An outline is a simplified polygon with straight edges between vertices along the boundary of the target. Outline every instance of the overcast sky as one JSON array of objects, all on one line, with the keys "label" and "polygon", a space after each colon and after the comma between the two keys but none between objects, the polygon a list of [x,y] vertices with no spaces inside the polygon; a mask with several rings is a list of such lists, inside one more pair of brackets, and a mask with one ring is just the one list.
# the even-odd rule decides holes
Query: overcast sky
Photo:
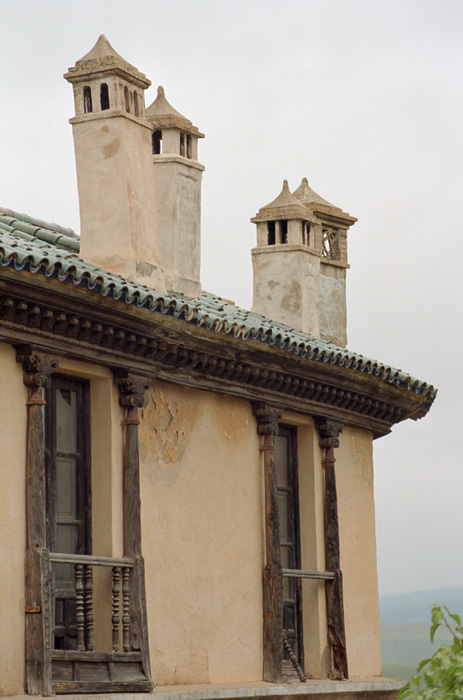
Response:
[{"label": "overcast sky", "polygon": [[129,0],[18,0],[0,0],[2,39],[0,43],[0,205],[80,230],[72,135],[68,119],[73,116],[72,88],[61,75],[92,47],[102,32],[121,55],[152,79],[145,103],[150,105],[162,83],[168,100],[207,135],[200,143],[199,159],[206,167],[203,182],[202,287],[249,308],[252,302],[251,250],[256,236],[249,218],[278,194],[285,177],[293,191],[305,176],[317,193],[360,219],[349,233],[348,312],[348,348],[402,369],[440,388],[431,414],[417,423],[409,420],[375,443],[375,476],[379,581],[381,594],[463,585],[463,468],[461,454],[462,229],[463,153],[462,126],[463,100],[463,0],[223,0]]}]

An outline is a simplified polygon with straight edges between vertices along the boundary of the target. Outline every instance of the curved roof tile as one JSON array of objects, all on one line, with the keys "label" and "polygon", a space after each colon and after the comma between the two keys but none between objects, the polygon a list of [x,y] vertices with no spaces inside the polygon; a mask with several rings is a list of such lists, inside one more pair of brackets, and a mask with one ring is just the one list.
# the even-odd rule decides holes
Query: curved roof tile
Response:
[{"label": "curved roof tile", "polygon": [[[372,374],[385,382],[426,397],[431,403],[436,393],[434,387],[399,370],[351,351],[236,306],[212,294],[203,293],[200,299],[190,299],[179,293],[162,293],[142,285],[138,285],[81,260],[77,254],[79,241],[72,229],[60,229],[59,234],[54,241],[51,233],[57,234],[59,227],[34,219],[10,210],[0,209],[0,265],[56,278],[60,281],[84,287],[95,293],[112,298],[119,302],[149,309],[154,312],[173,315],[189,323],[204,327],[211,331],[232,335],[245,341],[250,339],[262,342],[294,355],[314,361],[340,366],[349,370]],[[26,231],[24,224],[29,224],[31,228]]]}]

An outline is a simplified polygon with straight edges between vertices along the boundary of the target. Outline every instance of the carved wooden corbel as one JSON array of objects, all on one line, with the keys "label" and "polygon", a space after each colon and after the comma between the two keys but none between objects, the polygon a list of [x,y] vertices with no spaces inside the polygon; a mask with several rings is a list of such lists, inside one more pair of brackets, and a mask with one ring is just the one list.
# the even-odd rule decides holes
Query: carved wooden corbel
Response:
[{"label": "carved wooden corbel", "polygon": [[263,681],[278,683],[282,681],[282,636],[283,632],[282,571],[280,555],[280,533],[275,468],[274,453],[274,437],[278,432],[278,422],[283,414],[281,410],[262,403],[255,403],[252,408],[257,421],[257,431],[262,437],[260,449],[263,453],[265,494],[265,546],[266,558],[263,574]]},{"label": "carved wooden corbel", "polygon": [[342,574],[340,568],[339,526],[338,519],[336,477],[335,470],[336,459],[334,450],[339,446],[339,436],[343,428],[343,424],[324,418],[316,418],[315,423],[319,436],[319,445],[324,451],[322,462],[324,469],[324,524],[326,569],[334,573],[335,577],[333,581],[326,581],[326,591],[328,630],[328,637],[331,653],[331,665],[330,678],[335,679],[348,679],[348,671],[343,600]]},{"label": "carved wooden corbel", "polygon": [[24,384],[28,387],[27,412],[26,490],[26,536],[25,581],[26,637],[26,675],[28,693],[34,695],[51,695],[51,664],[50,595],[51,568],[46,547],[46,492],[44,434],[44,389],[50,385],[53,372],[58,366],[59,361],[57,357],[41,351],[29,345],[19,345],[15,347],[17,361],[22,364]]}]

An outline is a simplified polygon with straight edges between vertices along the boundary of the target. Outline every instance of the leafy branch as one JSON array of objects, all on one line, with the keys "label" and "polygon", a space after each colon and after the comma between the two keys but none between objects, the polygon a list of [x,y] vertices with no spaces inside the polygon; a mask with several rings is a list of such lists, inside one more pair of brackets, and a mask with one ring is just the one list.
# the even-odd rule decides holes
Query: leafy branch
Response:
[{"label": "leafy branch", "polygon": [[433,699],[444,700],[463,700],[463,628],[460,616],[451,613],[447,607],[442,605],[433,605],[431,615],[430,639],[433,644],[436,632],[441,627],[447,627],[452,637],[451,644],[442,644],[432,656],[424,660],[419,664],[416,674],[407,685],[402,688],[399,694],[399,700],[429,700]]}]

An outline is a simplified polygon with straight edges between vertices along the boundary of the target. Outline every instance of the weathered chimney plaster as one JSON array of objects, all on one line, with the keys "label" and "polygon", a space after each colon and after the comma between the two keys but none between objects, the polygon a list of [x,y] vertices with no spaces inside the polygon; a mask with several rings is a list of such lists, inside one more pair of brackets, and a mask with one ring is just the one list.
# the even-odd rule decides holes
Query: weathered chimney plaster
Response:
[{"label": "weathered chimney plaster", "polygon": [[156,100],[146,109],[146,118],[150,122],[153,134],[152,155],[152,166],[157,196],[157,215],[160,252],[165,278],[166,287],[193,297],[198,297],[201,293],[200,270],[201,256],[201,184],[204,167],[198,160],[198,139],[204,135],[185,117],[172,107],[165,97],[164,90],[160,85]]},{"label": "weathered chimney plaster", "polygon": [[291,195],[286,179],[280,194],[274,201],[262,208],[252,220],[257,226],[257,247],[252,250],[254,280],[253,310],[267,317],[342,346],[346,346],[346,296],[345,281],[347,265],[347,230],[356,220],[315,193],[304,178],[299,188]]},{"label": "weathered chimney plaster", "polygon": [[[81,258],[126,278],[162,291],[165,287],[158,246],[155,184],[152,169],[151,146],[151,127],[144,117],[144,91],[151,83],[146,77],[117,54],[102,34],[92,50],[76,63],[65,76],[74,88],[76,115],[71,121],[75,146],[81,222]],[[104,102],[103,91],[107,91],[108,100]]]}]

